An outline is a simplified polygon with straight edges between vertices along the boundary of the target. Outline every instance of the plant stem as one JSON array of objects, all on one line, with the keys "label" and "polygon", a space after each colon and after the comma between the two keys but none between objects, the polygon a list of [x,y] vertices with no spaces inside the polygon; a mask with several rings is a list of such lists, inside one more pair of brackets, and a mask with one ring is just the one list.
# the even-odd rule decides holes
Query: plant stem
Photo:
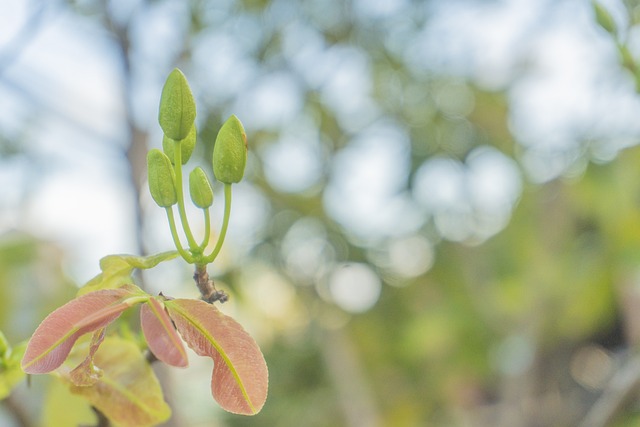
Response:
[{"label": "plant stem", "polygon": [[196,269],[193,277],[201,294],[203,300],[210,303],[217,301],[223,303],[228,300],[228,295],[223,291],[217,290],[212,279],[210,280],[206,268],[206,264],[196,264]]},{"label": "plant stem", "polygon": [[187,239],[190,249],[193,250],[199,248],[194,238],[190,228],[186,214],[182,178],[182,170],[181,149],[180,142],[176,142],[174,146],[174,159],[175,177],[176,189],[178,197],[178,209],[181,223]]},{"label": "plant stem", "polygon": [[210,220],[211,222],[210,215],[210,208],[205,208],[207,209],[203,209],[204,213],[204,222],[205,228],[204,233],[204,237],[201,244],[199,248],[203,253],[209,241],[210,235]]},{"label": "plant stem", "polygon": [[177,231],[173,211],[171,207],[167,207],[165,208],[167,215],[168,221],[170,226],[171,234],[175,245],[180,255],[188,262],[193,264],[194,260],[190,253],[189,253],[182,247]]},{"label": "plant stem", "polygon": [[231,184],[225,182],[224,186],[224,190],[225,206],[223,220],[222,225],[218,239],[217,243],[210,255],[205,257],[205,261],[207,264],[212,262],[216,258],[222,247],[226,234],[228,226],[230,216],[231,206],[231,194],[232,196]]}]

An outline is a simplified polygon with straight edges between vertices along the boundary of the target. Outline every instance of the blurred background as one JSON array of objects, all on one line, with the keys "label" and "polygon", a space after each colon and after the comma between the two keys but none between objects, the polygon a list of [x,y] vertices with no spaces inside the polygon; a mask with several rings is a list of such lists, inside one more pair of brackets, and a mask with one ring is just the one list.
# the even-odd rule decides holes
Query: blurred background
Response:
[{"label": "blurred background", "polygon": [[[191,356],[188,370],[166,369],[160,375],[175,415],[165,426],[583,426],[632,426],[640,422],[640,359],[635,351],[640,335],[640,107],[633,58],[640,58],[640,1],[602,1],[618,26],[618,40],[597,24],[592,4],[584,0],[215,0],[17,0],[0,2],[0,328],[14,344],[28,338],[45,314],[72,298],[78,287],[99,273],[98,259],[112,253],[150,254],[174,248],[163,210],[152,203],[146,184],[146,150],[162,145],[157,113],[162,84],[173,67],[180,67],[189,80],[197,103],[198,147],[187,169],[200,164],[211,174],[210,158],[217,130],[232,113],[243,121],[249,138],[249,161],[244,181],[235,187],[229,234],[223,252],[209,272],[232,299],[220,309],[238,319],[260,343],[270,369],[270,395],[261,414],[248,418],[223,413],[209,396],[211,361]],[[45,378],[35,378],[0,404],[1,426],[51,425],[55,410]],[[190,267],[177,259],[139,276],[146,290],[176,296],[197,296]],[[223,204],[219,186],[213,226],[219,228]],[[198,230],[199,212],[189,211]],[[621,46],[630,54],[621,62]]]}]

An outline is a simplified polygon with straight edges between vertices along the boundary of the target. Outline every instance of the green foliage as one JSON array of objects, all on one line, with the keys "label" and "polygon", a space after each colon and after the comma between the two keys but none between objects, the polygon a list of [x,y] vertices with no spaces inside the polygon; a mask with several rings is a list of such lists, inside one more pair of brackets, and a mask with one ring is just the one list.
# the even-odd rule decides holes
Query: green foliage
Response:
[{"label": "green foliage", "polygon": [[149,269],[158,265],[159,263],[173,259],[179,255],[175,250],[144,257],[131,255],[110,255],[103,257],[100,261],[100,266],[101,272],[85,284],[78,292],[78,296],[98,290],[117,288],[125,284],[134,283],[132,275],[135,269]]},{"label": "green foliage", "polygon": [[4,399],[9,396],[14,387],[23,380],[25,375],[20,366],[20,361],[22,358],[26,347],[26,343],[22,343],[12,348],[3,333],[0,330],[0,400]]},{"label": "green foliage", "polygon": [[[140,350],[135,344],[128,340],[116,337],[107,337],[95,354],[95,364],[100,367],[103,374],[91,385],[78,385],[70,375],[71,370],[65,369],[60,372],[60,377],[68,386],[71,393],[82,397],[104,414],[117,425],[124,427],[139,427],[156,425],[168,419],[171,414],[171,409],[165,401],[160,384],[151,367]],[[84,360],[87,355],[88,346],[81,346],[76,349],[69,359],[69,363],[72,367]]]},{"label": "green foliage", "polygon": [[52,378],[46,391],[40,425],[44,427],[76,426],[87,425],[96,425],[97,418],[88,401],[82,397],[71,392],[66,384],[57,378]]},{"label": "green foliage", "polygon": [[592,4],[594,11],[597,23],[606,31],[612,35],[616,36],[617,32],[617,26],[613,18],[606,8],[596,1],[592,1]]},{"label": "green foliage", "polygon": [[[270,211],[251,251],[239,265],[227,259],[220,282],[237,291],[232,309],[259,332],[270,368],[270,401],[257,418],[226,416],[222,423],[231,426],[299,426],[301,418],[308,426],[345,425],[373,412],[378,425],[491,425],[499,417],[507,425],[524,425],[533,421],[542,425],[579,425],[579,418],[602,390],[602,384],[590,390],[577,383],[573,373],[576,351],[586,345],[596,345],[605,356],[599,374],[616,367],[618,349],[638,345],[629,335],[622,336],[615,323],[620,322],[630,336],[637,308],[636,279],[640,252],[639,149],[626,149],[613,161],[589,163],[592,148],[607,141],[584,140],[576,149],[574,170],[547,183],[526,183],[504,230],[486,241],[446,242],[431,218],[409,233],[428,241],[436,264],[418,275],[403,275],[393,269],[398,261],[388,255],[396,237],[358,237],[328,213],[326,183],[334,178],[330,171],[342,151],[360,140],[363,119],[358,112],[348,114],[327,102],[323,87],[307,86],[302,89],[303,104],[295,116],[295,125],[311,123],[322,158],[322,173],[314,187],[294,194],[281,191],[267,179],[268,166],[260,162],[272,144],[296,126],[279,129],[251,129],[256,161],[251,172],[251,188],[266,198]],[[371,82],[370,101],[380,121],[391,120],[412,140],[406,168],[398,172],[401,182],[394,199],[411,204],[414,180],[421,165],[433,158],[455,159],[462,168],[475,148],[489,146],[512,158],[525,177],[529,151],[511,133],[511,87],[488,91],[462,76],[441,75],[419,62],[415,44],[430,25],[419,2],[403,2],[412,13],[402,13],[392,21],[376,20],[371,23],[340,19],[347,4],[338,2],[332,14],[319,13],[307,2],[298,9],[309,13],[300,18],[328,57],[343,49],[357,51],[370,66],[361,80]],[[164,115],[160,103],[164,150],[172,165],[180,221],[187,242],[184,248],[176,232],[172,234],[181,257],[198,265],[214,259],[222,243],[208,253],[209,233],[196,240],[189,229],[182,200],[181,171],[194,149],[182,141],[179,151],[167,134],[182,136],[187,124],[180,109],[185,102],[186,79],[175,71],[171,74],[173,105]],[[385,283],[375,309],[355,316],[336,307],[327,288],[328,274],[334,265],[353,260],[369,264]],[[269,72],[288,59],[280,49],[292,28],[262,29],[248,62],[266,64]],[[618,49],[621,64],[638,81],[638,68],[623,25],[620,29],[607,10],[594,1],[595,18]],[[113,289],[131,281],[136,266],[116,255],[100,265],[102,270],[79,294],[102,289]],[[205,159],[191,159],[208,165],[224,145],[212,140],[232,103],[214,104],[201,120]],[[23,253],[17,249],[0,258],[0,315],[10,319],[19,286],[7,279],[12,257]],[[229,27],[278,14],[270,2],[252,1],[249,12],[239,7],[228,17]],[[202,168],[188,174],[191,200],[208,214],[210,181]],[[471,111],[463,114],[446,109],[460,100],[446,88],[462,88],[471,102]],[[292,237],[309,218],[322,230],[309,241],[296,242]],[[192,20],[208,31],[203,3],[191,3]],[[232,183],[240,168],[220,166],[214,177]],[[638,416],[632,412],[618,418],[619,425],[633,425]],[[630,31],[636,31],[638,12],[630,10]],[[229,133],[238,149],[242,130]],[[246,165],[246,152],[228,165]],[[255,272],[244,293],[242,276]],[[195,401],[198,397],[185,393],[175,400]],[[399,215],[395,223],[416,221]],[[303,272],[294,269],[296,260],[302,260]],[[231,196],[225,185],[225,211]],[[314,228],[305,226],[301,234],[312,234]],[[273,276],[286,284],[274,287]],[[161,304],[154,298],[141,305]],[[22,289],[40,281],[29,280]],[[508,221],[496,214],[495,222]],[[389,214],[372,210],[372,216]]]}]

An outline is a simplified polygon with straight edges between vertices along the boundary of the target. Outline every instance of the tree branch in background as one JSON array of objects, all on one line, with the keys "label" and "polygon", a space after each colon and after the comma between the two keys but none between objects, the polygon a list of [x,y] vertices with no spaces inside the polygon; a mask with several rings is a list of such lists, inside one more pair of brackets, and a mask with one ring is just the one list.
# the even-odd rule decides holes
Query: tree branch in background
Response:
[{"label": "tree branch in background", "polygon": [[592,407],[580,425],[580,427],[605,427],[609,425],[636,393],[640,387],[640,358],[637,354],[633,354],[620,369],[618,369],[603,392],[600,398]]},{"label": "tree branch in background", "polygon": [[26,47],[39,33],[42,27],[46,2],[38,2],[38,4],[33,12],[30,14],[25,23],[9,42],[5,45],[0,55],[0,77],[19,56],[25,51]]}]

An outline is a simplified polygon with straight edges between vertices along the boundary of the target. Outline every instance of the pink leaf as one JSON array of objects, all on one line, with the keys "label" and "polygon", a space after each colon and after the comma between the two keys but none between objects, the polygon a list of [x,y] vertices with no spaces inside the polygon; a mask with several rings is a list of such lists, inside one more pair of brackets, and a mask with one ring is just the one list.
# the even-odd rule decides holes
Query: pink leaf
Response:
[{"label": "pink leaf", "polygon": [[99,380],[102,375],[102,370],[93,363],[95,354],[105,337],[106,328],[101,328],[94,332],[89,349],[89,353],[82,363],[81,363],[74,369],[69,374],[71,382],[77,386],[89,386],[94,384]]},{"label": "pink leaf", "polygon": [[173,366],[184,367],[188,366],[188,360],[185,348],[171,320],[166,312],[162,302],[154,298],[150,298],[141,308],[140,315],[142,329],[150,349],[155,356],[163,362]]},{"label": "pink leaf", "polygon": [[113,321],[126,309],[135,304],[148,300],[148,295],[134,285],[125,285],[120,288],[96,291],[89,293],[70,301],[47,316],[35,331],[28,344],[22,363],[23,371],[30,374],[47,373],[57,368],[63,363],[77,339],[82,335],[104,327]]},{"label": "pink leaf", "polygon": [[211,387],[213,396],[223,409],[233,413],[248,415],[253,415],[259,412],[266,401],[268,385],[268,373],[266,363],[258,346],[251,336],[232,318],[223,314],[214,306],[203,301],[186,299],[165,300],[165,305],[180,334],[190,347],[199,355],[211,357],[214,363]]}]

